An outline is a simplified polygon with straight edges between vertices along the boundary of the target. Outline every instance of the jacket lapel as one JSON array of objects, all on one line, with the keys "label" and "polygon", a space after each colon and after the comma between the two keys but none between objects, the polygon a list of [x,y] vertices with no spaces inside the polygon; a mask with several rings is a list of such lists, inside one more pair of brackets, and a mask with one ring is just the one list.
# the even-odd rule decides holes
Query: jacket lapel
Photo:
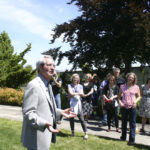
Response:
[{"label": "jacket lapel", "polygon": [[[51,87],[51,85],[48,86],[50,86],[51,94],[50,96],[50,94],[48,90],[48,88],[46,88],[44,83],[43,82],[40,78],[41,77],[37,77],[38,80],[41,88],[44,93],[45,94],[49,104],[51,110],[54,114],[55,118],[54,116],[54,121],[56,121],[56,110],[55,109],[56,107],[55,104],[56,106],[55,102]],[[50,98],[51,97],[51,100]]]},{"label": "jacket lapel", "polygon": [[41,77],[37,77],[39,83],[42,90],[46,96],[47,99],[49,103],[51,108],[53,108],[53,105],[50,99],[50,97],[48,91],[48,90],[45,86],[43,82],[40,78]]}]

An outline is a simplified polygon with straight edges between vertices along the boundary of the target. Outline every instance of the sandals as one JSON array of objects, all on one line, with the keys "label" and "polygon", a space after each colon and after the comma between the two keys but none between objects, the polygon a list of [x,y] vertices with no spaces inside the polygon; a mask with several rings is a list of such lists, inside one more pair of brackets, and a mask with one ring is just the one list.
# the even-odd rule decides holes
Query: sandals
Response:
[{"label": "sandals", "polygon": [[[121,133],[121,131],[118,127],[116,130],[116,132]],[[107,130],[106,128],[106,132],[110,132],[110,131],[109,127]]]},{"label": "sandals", "polygon": [[110,131],[109,127],[107,130],[106,128],[106,132],[110,132]]},{"label": "sandals", "polygon": [[118,127],[116,130],[116,132],[121,133],[121,131]]}]

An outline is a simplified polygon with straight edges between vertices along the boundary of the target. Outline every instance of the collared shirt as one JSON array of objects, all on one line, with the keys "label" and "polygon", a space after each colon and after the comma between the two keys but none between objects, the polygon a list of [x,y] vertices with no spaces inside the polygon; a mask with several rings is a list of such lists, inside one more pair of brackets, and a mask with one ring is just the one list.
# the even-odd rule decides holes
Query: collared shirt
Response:
[{"label": "collared shirt", "polygon": [[47,89],[48,87],[49,82],[40,74],[37,75],[40,77],[44,84]]},{"label": "collared shirt", "polygon": [[[46,89],[46,93],[47,91],[49,95],[53,106],[52,109],[54,115],[53,120],[54,118],[54,123],[56,119],[56,112],[54,103],[54,99],[52,91],[52,88],[50,91],[51,86],[49,84],[49,82],[40,74],[37,75],[40,77],[44,84]],[[49,85],[50,87],[49,89]]]},{"label": "collared shirt", "polygon": [[116,83],[119,87],[119,89],[121,85],[125,84],[125,79],[120,77],[118,77],[116,81]]}]

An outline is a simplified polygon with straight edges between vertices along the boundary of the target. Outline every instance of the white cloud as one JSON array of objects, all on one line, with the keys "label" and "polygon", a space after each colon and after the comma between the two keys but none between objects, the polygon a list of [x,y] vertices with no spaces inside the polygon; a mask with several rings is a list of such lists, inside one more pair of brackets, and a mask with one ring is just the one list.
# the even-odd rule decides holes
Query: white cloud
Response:
[{"label": "white cloud", "polygon": [[[69,48],[68,44],[62,42],[63,37],[64,35],[61,36],[54,45],[49,45],[49,40],[51,39],[52,29],[53,28],[54,28],[56,24],[60,24],[73,18],[76,16],[76,9],[68,7],[67,8],[66,2],[69,0],[55,0],[57,1],[49,0],[43,0],[45,1],[37,0],[0,0],[0,27],[7,32],[11,38],[12,44],[14,47],[15,52],[19,53],[26,48],[26,43],[24,42],[30,43],[31,41],[32,45],[31,52],[26,55],[25,57],[27,60],[27,64],[28,64],[32,65],[35,69],[35,62],[40,55],[41,57],[41,52],[47,50],[53,46],[54,47],[62,46],[62,51],[68,50]],[[65,68],[70,68],[70,64],[66,61],[66,57],[59,66],[56,67],[60,70],[65,70]]]},{"label": "white cloud", "polygon": [[[53,24],[51,24],[42,18],[41,18],[35,14],[34,14],[30,11],[24,8],[21,8],[17,5],[15,5],[7,3],[9,1],[6,1],[0,0],[0,18],[5,19],[5,20],[10,22],[13,23],[11,24],[16,23],[22,26],[22,30],[23,28],[32,33],[42,36],[44,38],[49,40],[50,38],[50,34],[52,33],[51,29],[53,28]],[[32,6],[31,4],[30,7]]]}]

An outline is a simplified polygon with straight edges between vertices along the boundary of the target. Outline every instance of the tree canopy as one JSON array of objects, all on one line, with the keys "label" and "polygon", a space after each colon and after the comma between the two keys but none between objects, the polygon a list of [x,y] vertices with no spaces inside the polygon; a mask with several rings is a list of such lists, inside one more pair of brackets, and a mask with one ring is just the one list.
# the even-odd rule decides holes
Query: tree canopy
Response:
[{"label": "tree canopy", "polygon": [[26,49],[19,54],[14,53],[14,49],[12,45],[11,46],[11,41],[8,35],[4,30],[0,35],[0,87],[21,88],[19,87],[21,86],[29,81],[34,76],[36,71],[31,69],[33,68],[30,66],[28,66],[24,67],[25,63],[26,65],[26,61],[24,58],[25,54],[29,52],[31,48],[31,44],[28,44]]},{"label": "tree canopy", "polygon": [[80,68],[84,71],[88,71],[91,69],[93,70],[94,68],[101,72],[109,70],[115,67],[124,68],[125,72],[129,72],[131,68],[131,64],[138,62],[143,65],[150,64],[150,52],[149,54],[150,46],[149,38],[150,36],[149,24],[150,16],[150,0],[138,0],[134,1],[130,0],[72,0],[67,4],[75,4],[79,9],[81,15],[70,21],[56,26],[54,29],[54,33],[51,42],[52,45],[61,35],[65,35],[64,36],[62,41],[70,44],[70,50],[66,51],[59,51],[59,60],[58,64],[61,63],[62,57],[68,57],[69,63],[73,63],[73,69]]}]

